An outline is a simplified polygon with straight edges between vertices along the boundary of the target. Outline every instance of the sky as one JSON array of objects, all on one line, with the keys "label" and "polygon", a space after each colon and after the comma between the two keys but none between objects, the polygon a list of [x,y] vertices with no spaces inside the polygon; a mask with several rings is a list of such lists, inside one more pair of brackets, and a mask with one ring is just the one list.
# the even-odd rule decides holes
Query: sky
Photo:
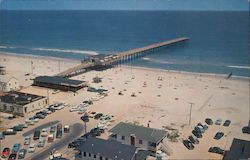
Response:
[{"label": "sky", "polygon": [[249,0],[0,0],[0,9],[17,10],[199,10],[226,11],[224,10],[235,11],[249,11]]}]

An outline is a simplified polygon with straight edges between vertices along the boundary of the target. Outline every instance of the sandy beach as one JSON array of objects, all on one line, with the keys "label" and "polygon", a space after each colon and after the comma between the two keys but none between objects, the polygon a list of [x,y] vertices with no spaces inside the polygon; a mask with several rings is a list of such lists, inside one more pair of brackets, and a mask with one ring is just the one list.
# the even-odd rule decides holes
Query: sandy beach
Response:
[{"label": "sandy beach", "polygon": [[[109,90],[109,95],[90,106],[87,110],[114,115],[115,122],[109,128],[122,121],[135,123],[145,126],[150,122],[150,127],[162,129],[166,129],[169,133],[176,129],[179,135],[176,143],[166,139],[167,143],[173,151],[169,159],[222,159],[221,155],[210,153],[208,151],[209,147],[218,146],[224,149],[229,149],[234,138],[249,140],[249,135],[244,135],[241,131],[242,127],[248,124],[250,111],[249,106],[249,78],[234,78],[226,79],[226,75],[192,73],[154,69],[124,66],[117,67],[102,71],[91,71],[71,78],[73,79],[84,80],[94,87],[104,88]],[[0,66],[5,66],[8,74],[18,78],[22,87],[21,92],[31,93],[47,96],[47,89],[31,86],[33,78],[39,75],[53,75],[68,68],[80,63],[80,61],[75,61],[63,59],[41,57],[22,55],[22,56],[3,54],[0,53]],[[186,149],[182,142],[182,140],[187,138],[196,124],[200,122],[204,124],[205,118],[210,118],[214,120],[221,118],[223,122],[228,119],[233,123],[228,127],[214,125],[209,127],[198,145],[191,151]],[[76,95],[70,92],[61,92],[57,94],[50,94],[50,104],[64,101],[71,105],[75,105],[96,95],[95,93],[86,92],[86,88],[78,91]],[[70,113],[66,107],[49,119],[40,120],[41,124],[55,119],[60,121],[64,124],[73,124],[80,121],[80,116],[75,113]],[[218,141],[213,139],[214,136],[217,131],[224,131],[225,137]],[[13,137],[9,137],[4,140],[2,145],[11,145],[17,140]],[[92,78],[96,76],[103,78],[101,83],[97,84],[92,82]],[[28,117],[22,117],[5,124],[9,126],[13,125],[17,120],[22,121]],[[192,109],[191,124],[189,124],[190,103],[193,103]],[[19,133],[16,138],[22,138]],[[117,95],[120,91],[124,95]],[[107,139],[107,134],[102,137]],[[24,75],[30,73],[29,77]],[[135,97],[130,96],[135,93]],[[96,125],[94,122],[90,124]]]}]

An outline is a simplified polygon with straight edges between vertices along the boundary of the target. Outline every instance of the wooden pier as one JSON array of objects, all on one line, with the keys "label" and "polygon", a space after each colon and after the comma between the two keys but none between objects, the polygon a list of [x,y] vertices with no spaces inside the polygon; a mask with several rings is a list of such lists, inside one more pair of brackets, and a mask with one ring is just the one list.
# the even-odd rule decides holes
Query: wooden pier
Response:
[{"label": "wooden pier", "polygon": [[64,77],[68,78],[82,73],[86,71],[87,68],[89,68],[93,67],[110,65],[121,64],[127,61],[131,61],[140,57],[142,57],[149,53],[149,52],[154,50],[160,48],[183,42],[184,42],[190,39],[186,37],[180,37],[182,38],[178,38],[162,42],[158,43],[155,43],[147,46],[126,51],[117,53],[117,54],[107,56],[106,59],[104,56],[104,59],[99,59],[99,61],[85,61],[81,64],[79,65],[66,70],[54,76],[56,76]]}]

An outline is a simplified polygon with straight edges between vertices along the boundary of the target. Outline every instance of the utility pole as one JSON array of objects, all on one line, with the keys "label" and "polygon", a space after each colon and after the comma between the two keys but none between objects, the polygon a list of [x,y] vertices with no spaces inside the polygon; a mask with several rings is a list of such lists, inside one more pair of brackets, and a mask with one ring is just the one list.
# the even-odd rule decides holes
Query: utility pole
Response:
[{"label": "utility pole", "polygon": [[47,93],[48,101],[48,106],[49,104],[49,89],[47,89]]},{"label": "utility pole", "polygon": [[33,74],[33,61],[31,59],[31,74]]},{"label": "utility pole", "polygon": [[189,127],[191,123],[192,110],[192,105],[195,103],[190,102],[189,105],[190,103],[190,108],[189,121]]}]

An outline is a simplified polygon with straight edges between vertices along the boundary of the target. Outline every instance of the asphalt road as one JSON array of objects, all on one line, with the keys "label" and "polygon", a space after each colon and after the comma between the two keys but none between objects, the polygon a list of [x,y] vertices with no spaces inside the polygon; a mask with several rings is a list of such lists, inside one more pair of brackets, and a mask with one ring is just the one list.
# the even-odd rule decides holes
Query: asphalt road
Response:
[{"label": "asphalt road", "polygon": [[40,152],[35,154],[28,159],[35,160],[43,160],[47,158],[50,154],[52,150],[59,150],[72,141],[76,138],[80,136],[83,133],[84,129],[84,125],[79,123],[77,123],[72,126],[72,127],[69,134],[68,134],[60,140],[61,141],[56,142],[44,150]]},{"label": "asphalt road", "polygon": [[53,122],[49,122],[41,125],[35,128],[24,133],[23,132],[23,136],[28,136],[34,133],[35,130],[38,129],[40,130],[44,128],[47,128],[56,124],[60,122],[58,121],[51,121]]}]

